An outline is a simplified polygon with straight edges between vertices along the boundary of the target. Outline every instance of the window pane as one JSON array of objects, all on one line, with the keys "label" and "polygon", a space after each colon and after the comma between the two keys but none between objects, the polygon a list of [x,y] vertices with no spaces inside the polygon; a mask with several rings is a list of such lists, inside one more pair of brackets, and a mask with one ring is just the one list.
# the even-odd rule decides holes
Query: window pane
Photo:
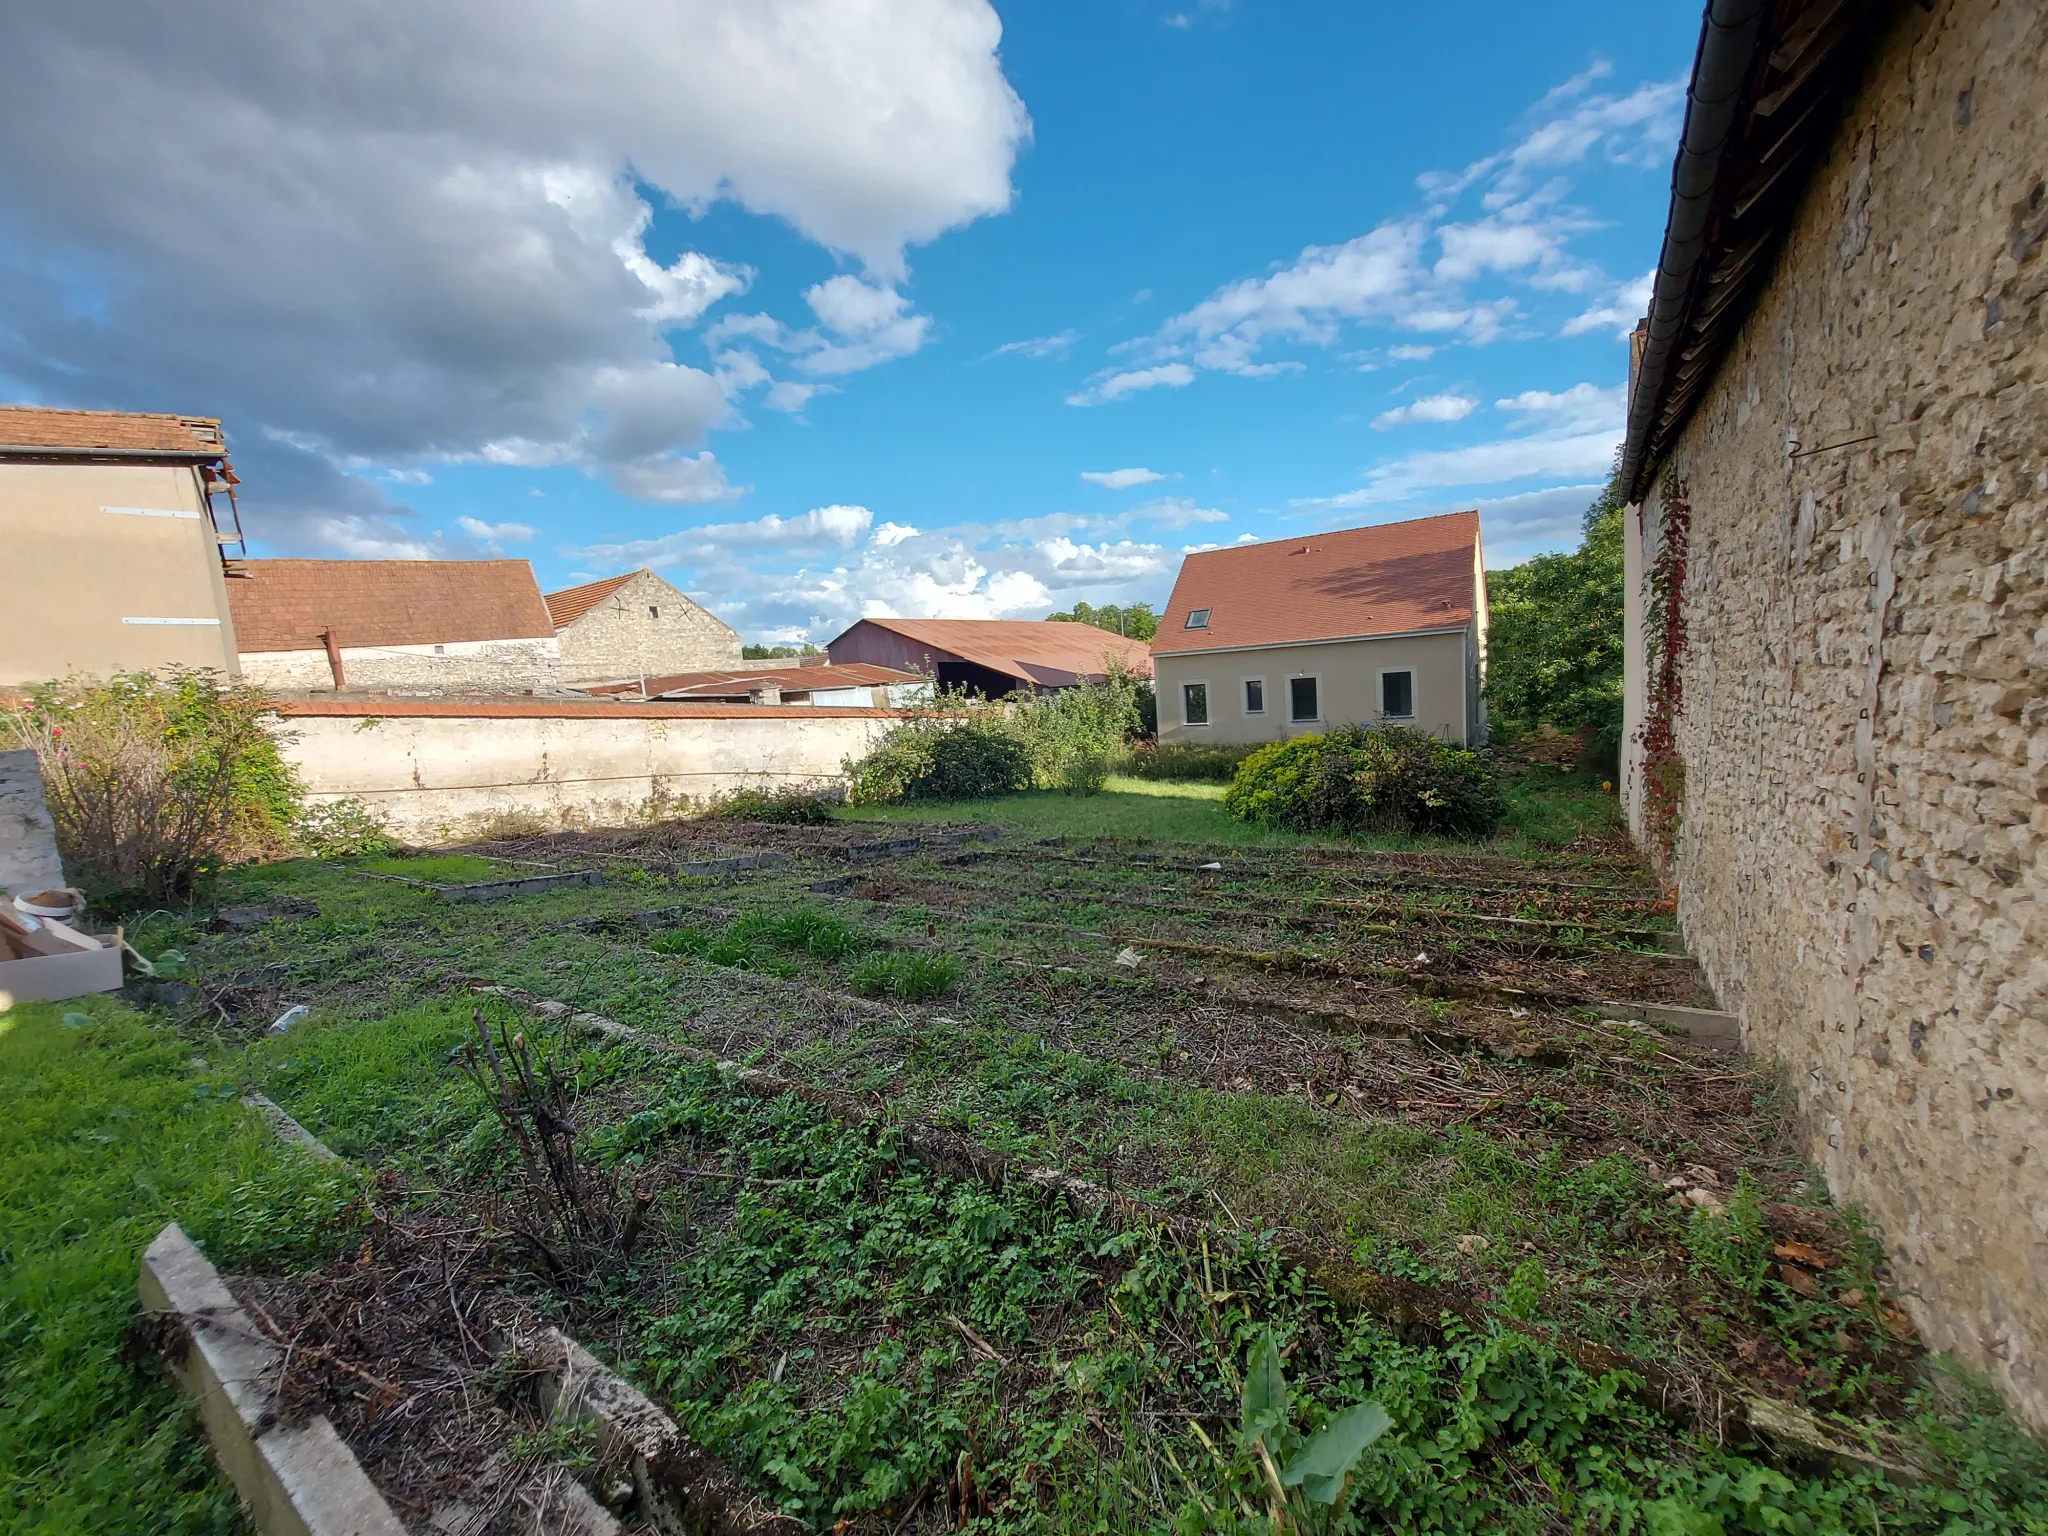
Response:
[{"label": "window pane", "polygon": [[1197,725],[1208,723],[1207,684],[1195,683],[1183,684],[1184,724]]},{"label": "window pane", "polygon": [[1244,709],[1247,714],[1256,714],[1263,713],[1264,706],[1263,697],[1263,680],[1247,680],[1244,685],[1245,695]]},{"label": "window pane", "polygon": [[1382,675],[1382,713],[1389,716],[1408,717],[1413,715],[1413,675],[1411,671],[1387,672]]},{"label": "window pane", "polygon": [[1208,628],[1212,609],[1207,608],[1192,609],[1186,618],[1185,627],[1191,630]]},{"label": "window pane", "polygon": [[1290,680],[1291,718],[1295,721],[1315,721],[1319,716],[1317,678],[1296,678]]}]

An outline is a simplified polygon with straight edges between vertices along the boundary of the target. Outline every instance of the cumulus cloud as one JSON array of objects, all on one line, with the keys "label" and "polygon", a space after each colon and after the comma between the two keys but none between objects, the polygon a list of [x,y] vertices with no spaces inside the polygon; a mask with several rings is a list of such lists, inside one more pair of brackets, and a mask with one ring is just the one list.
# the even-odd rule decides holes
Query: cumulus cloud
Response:
[{"label": "cumulus cloud", "polygon": [[502,555],[506,544],[528,542],[536,536],[536,530],[527,525],[511,521],[494,524],[469,516],[463,516],[457,519],[461,531],[489,554]]},{"label": "cumulus cloud", "polygon": [[1147,468],[1134,467],[1107,471],[1081,472],[1080,476],[1083,480],[1112,489],[1119,490],[1160,481],[1168,477]]},{"label": "cumulus cloud", "polygon": [[862,267],[809,294],[821,331],[798,370],[831,378],[920,346],[930,324],[901,295],[905,249],[1010,204],[1010,170],[1030,123],[998,60],[1000,21],[986,0],[909,0],[883,7],[817,0],[591,0],[570,24],[535,0],[365,0],[342,9],[308,0],[211,0],[175,16],[136,0],[82,0],[62,7],[14,8],[0,24],[0,372],[18,392],[73,404],[206,412],[226,418],[247,483],[249,521],[274,544],[338,547],[336,528],[403,542],[412,514],[382,488],[352,494],[300,458],[345,468],[468,459],[567,464],[665,500],[717,499],[705,434],[730,423],[721,380],[674,364],[666,336],[749,289],[754,274],[705,250],[657,260],[647,243],[654,199],[697,210],[721,199],[778,219]]},{"label": "cumulus cloud", "polygon": [[1133,509],[1130,515],[1131,520],[1148,522],[1167,529],[1180,530],[1194,525],[1227,521],[1229,515],[1217,509],[1200,507],[1192,498],[1176,497],[1160,497],[1144,503]]},{"label": "cumulus cloud", "polygon": [[1654,289],[1655,274],[1653,270],[1618,286],[1605,298],[1566,322],[1559,333],[1564,336],[1573,336],[1611,327],[1617,340],[1627,340],[1639,320],[1647,315]]},{"label": "cumulus cloud", "polygon": [[1111,372],[1077,393],[1067,397],[1067,403],[1075,405],[1097,404],[1118,399],[1131,394],[1161,387],[1180,388],[1193,384],[1195,371],[1186,364],[1177,362],[1143,369]]},{"label": "cumulus cloud", "polygon": [[[1667,154],[1684,93],[1677,81],[1651,83],[1622,94],[1595,91],[1605,65],[1597,65],[1545,96],[1516,143],[1455,172],[1433,172],[1418,179],[1424,203],[1341,243],[1312,245],[1259,275],[1238,279],[1168,320],[1150,335],[1120,345],[1140,365],[1093,382],[1068,398],[1075,405],[1095,405],[1129,393],[1172,367],[1259,377],[1302,366],[1298,359],[1271,357],[1275,350],[1332,347],[1351,329],[1376,328],[1480,346],[1527,330],[1528,296],[1595,290],[1608,281],[1595,263],[1574,256],[1572,242],[1594,224],[1567,201],[1576,168],[1595,158],[1635,166]],[[1404,343],[1388,353],[1400,361],[1426,357],[1440,343]]]},{"label": "cumulus cloud", "polygon": [[1387,410],[1374,418],[1372,425],[1381,430],[1412,423],[1447,423],[1462,420],[1476,408],[1479,402],[1468,396],[1447,393],[1421,397],[1402,406]]}]

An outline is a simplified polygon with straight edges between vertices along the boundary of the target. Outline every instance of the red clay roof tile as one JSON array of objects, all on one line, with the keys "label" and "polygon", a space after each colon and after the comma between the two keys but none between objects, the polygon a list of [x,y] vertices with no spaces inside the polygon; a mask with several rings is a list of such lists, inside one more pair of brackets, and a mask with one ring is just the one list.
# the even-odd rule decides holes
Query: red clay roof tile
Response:
[{"label": "red clay roof tile", "polygon": [[76,410],[33,406],[0,406],[0,454],[12,449],[78,451],[100,450],[188,455],[195,460],[220,457],[225,450],[218,419],[167,414]]},{"label": "red clay roof tile", "polygon": [[544,601],[557,629],[565,628],[577,621],[606,598],[644,572],[638,569],[545,595]]},{"label": "red clay roof tile", "polygon": [[[1152,648],[1156,656],[1463,627],[1472,619],[1478,573],[1480,520],[1475,510],[1413,520],[1195,553],[1185,559]],[[1188,615],[1208,609],[1207,628],[1188,629]]]},{"label": "red clay roof tile", "polygon": [[1104,676],[1104,656],[1118,656],[1132,673],[1144,678],[1151,675],[1151,653],[1148,645],[1078,622],[869,618],[859,621],[886,629],[938,651],[1018,679],[1050,686],[1069,686],[1079,678]]},{"label": "red clay roof tile", "polygon": [[528,563],[523,560],[436,561],[279,559],[246,561],[247,578],[228,581],[227,589],[238,649],[243,654],[323,649],[322,633],[331,629],[340,648],[554,637],[555,629]]}]

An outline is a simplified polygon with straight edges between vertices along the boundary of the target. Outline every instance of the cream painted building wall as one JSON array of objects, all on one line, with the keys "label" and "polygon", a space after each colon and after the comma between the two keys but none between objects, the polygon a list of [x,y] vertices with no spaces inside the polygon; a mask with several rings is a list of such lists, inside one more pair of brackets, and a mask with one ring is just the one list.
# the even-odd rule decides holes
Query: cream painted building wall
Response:
[{"label": "cream painted building wall", "polygon": [[[1373,638],[1154,656],[1161,742],[1235,744],[1262,743],[1347,725],[1382,722],[1405,725],[1462,745],[1483,734],[1483,713],[1478,702],[1479,660],[1477,625],[1454,630]],[[1412,673],[1413,717],[1391,719],[1380,712],[1382,675],[1396,670]],[[1299,677],[1317,678],[1318,716],[1305,722],[1291,719],[1289,680]],[[1186,685],[1206,684],[1209,721],[1205,726],[1187,723]],[[1245,685],[1252,680],[1262,684],[1263,712],[1248,712]]]},{"label": "cream painted building wall", "polygon": [[311,701],[287,707],[279,728],[290,737],[285,749],[315,801],[358,798],[383,817],[394,834],[420,843],[458,840],[508,812],[532,814],[558,825],[627,823],[644,816],[650,802],[676,806],[698,804],[745,787],[843,785],[842,760],[863,755],[875,737],[901,718],[896,712],[735,706],[600,706],[480,706],[399,701]]},{"label": "cream painted building wall", "polygon": [[0,615],[0,685],[28,685],[75,673],[101,675],[124,670],[154,670],[173,663],[237,673],[236,650],[215,531],[195,469],[185,465],[21,463],[0,463],[0,561],[8,572],[4,615]]}]

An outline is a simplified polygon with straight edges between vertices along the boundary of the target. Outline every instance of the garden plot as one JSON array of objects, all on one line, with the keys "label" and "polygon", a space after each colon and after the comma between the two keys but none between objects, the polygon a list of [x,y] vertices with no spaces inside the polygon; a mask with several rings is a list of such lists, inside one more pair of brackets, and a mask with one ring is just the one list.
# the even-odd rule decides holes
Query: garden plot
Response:
[{"label": "garden plot", "polygon": [[[267,883],[317,901],[319,921],[194,942],[201,971],[224,977],[286,964],[314,1023],[248,1050],[249,1078],[345,1156],[382,1169],[383,1206],[496,1234],[483,1267],[625,1370],[749,1488],[817,1530],[1197,1530],[1348,1529],[1271,1478],[1240,1417],[1261,1338],[1281,1346],[1297,1441],[1369,1398],[1388,1409],[1388,1437],[1350,1463],[1352,1507],[1394,1525],[1493,1530],[1647,1521],[1654,1499],[1735,1530],[1806,1519],[1815,1528],[1939,1529],[1943,1495],[1988,1516],[2024,1493],[2017,1470],[1959,1485],[1955,1445],[1930,1430],[1976,1410],[1936,1396],[1871,1242],[1827,1201],[1790,1147],[1772,1074],[1574,1004],[1698,989],[1681,961],[1631,937],[1668,931],[1654,892],[1605,856],[1524,867],[1457,857],[1195,858],[1204,848],[1044,847],[966,863],[956,842],[849,868],[831,839],[728,824],[715,847],[786,856],[712,880],[660,874],[489,909],[437,910],[310,867]],[[613,1202],[644,1203],[637,1243],[568,1272],[533,1252],[532,1176],[458,1060],[480,1009],[564,1074],[578,1157]],[[810,886],[853,875],[837,901]]]}]

